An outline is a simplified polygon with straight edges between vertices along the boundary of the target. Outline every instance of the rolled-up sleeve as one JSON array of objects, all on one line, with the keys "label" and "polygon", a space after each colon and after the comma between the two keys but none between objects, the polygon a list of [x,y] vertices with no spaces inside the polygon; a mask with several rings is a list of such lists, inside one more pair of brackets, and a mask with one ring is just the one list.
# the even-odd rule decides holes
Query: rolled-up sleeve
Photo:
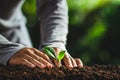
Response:
[{"label": "rolled-up sleeve", "polygon": [[25,46],[22,45],[17,43],[13,43],[9,41],[1,35],[0,36],[0,64],[5,65],[7,65],[8,60],[17,52],[21,49],[25,47]]},{"label": "rolled-up sleeve", "polygon": [[57,47],[63,50],[67,49],[65,48],[66,42],[67,39],[66,39],[68,31],[68,9],[66,0],[37,0],[37,13],[40,21],[41,39],[41,45],[42,47],[46,46],[53,47]]}]

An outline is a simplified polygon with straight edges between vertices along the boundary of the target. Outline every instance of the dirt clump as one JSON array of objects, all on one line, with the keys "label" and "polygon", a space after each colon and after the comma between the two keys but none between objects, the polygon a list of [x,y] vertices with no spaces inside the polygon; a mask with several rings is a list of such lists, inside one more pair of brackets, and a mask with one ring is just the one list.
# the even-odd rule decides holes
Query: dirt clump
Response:
[{"label": "dirt clump", "polygon": [[1,76],[9,80],[120,80],[120,65],[96,65],[98,64],[91,66],[85,66],[82,68],[77,68],[79,67],[73,68],[68,68],[64,67],[56,68],[55,67],[51,69],[48,68],[42,69],[35,67],[37,68],[32,69],[28,67],[24,66],[18,66],[20,65],[14,66],[10,66],[12,65],[6,66],[0,66],[0,76]]}]

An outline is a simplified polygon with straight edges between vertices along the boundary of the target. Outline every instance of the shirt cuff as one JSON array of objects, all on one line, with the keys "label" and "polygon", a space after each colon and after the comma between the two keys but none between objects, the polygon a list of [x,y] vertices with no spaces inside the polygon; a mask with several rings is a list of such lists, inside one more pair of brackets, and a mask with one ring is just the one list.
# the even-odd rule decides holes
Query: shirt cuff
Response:
[{"label": "shirt cuff", "polygon": [[66,50],[65,44],[61,42],[54,42],[50,43],[47,43],[41,46],[43,47],[40,48],[49,47],[55,47],[60,49],[61,50]]},{"label": "shirt cuff", "polygon": [[0,64],[5,65],[7,65],[8,62],[13,55],[23,48],[25,48],[25,46],[20,44],[14,43],[15,44],[10,44],[6,46],[10,46],[1,50],[3,50],[2,53],[1,55],[0,53]]}]

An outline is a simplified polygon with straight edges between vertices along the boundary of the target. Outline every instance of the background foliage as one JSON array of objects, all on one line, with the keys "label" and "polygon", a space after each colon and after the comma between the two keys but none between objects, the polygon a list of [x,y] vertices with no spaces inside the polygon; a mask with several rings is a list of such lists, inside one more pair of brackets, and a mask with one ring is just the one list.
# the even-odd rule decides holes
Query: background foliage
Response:
[{"label": "background foliage", "polygon": [[[81,58],[84,64],[88,65],[97,64],[120,64],[120,46],[119,48],[120,44],[120,30],[120,0],[67,0],[69,8],[69,30],[67,46],[68,51],[70,52],[72,56]],[[34,47],[38,47],[39,39],[40,39],[39,35],[40,37],[38,30],[39,32],[39,24],[36,15],[36,4],[35,0],[26,0],[26,1],[23,7],[23,11],[28,20],[27,26],[28,26],[29,31],[32,38],[31,38],[33,42]]]}]

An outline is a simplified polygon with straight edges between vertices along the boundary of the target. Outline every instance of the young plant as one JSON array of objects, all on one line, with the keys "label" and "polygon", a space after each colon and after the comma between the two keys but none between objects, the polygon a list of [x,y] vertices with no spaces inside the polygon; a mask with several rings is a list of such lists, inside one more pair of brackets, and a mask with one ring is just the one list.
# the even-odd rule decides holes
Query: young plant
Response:
[{"label": "young plant", "polygon": [[44,52],[50,57],[55,60],[54,61],[54,62],[57,67],[60,67],[61,65],[61,61],[63,58],[65,54],[65,51],[60,51],[58,54],[57,56],[57,54],[54,49],[55,48],[50,47],[46,47],[42,49],[44,50]]}]

